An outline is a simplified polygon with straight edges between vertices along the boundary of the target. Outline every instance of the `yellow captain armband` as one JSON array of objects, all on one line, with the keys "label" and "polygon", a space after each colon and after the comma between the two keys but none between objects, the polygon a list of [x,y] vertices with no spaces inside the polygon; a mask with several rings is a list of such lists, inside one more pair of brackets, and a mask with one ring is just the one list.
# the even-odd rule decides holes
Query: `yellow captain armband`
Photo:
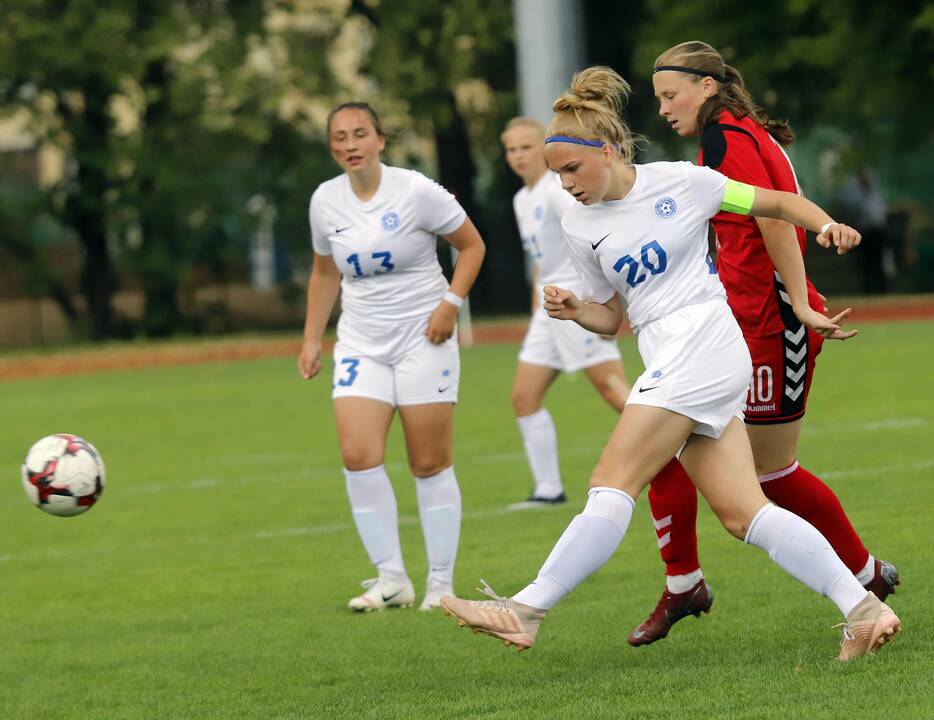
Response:
[{"label": "yellow captain armband", "polygon": [[722,202],[719,210],[746,215],[750,214],[755,197],[756,186],[749,185],[731,179],[727,179]]}]

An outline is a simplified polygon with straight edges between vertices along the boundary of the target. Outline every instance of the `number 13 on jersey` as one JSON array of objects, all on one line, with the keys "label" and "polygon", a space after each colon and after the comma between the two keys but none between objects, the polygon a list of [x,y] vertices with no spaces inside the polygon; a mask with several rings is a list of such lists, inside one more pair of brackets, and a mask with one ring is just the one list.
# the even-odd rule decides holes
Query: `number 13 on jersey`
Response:
[{"label": "number 13 on jersey", "polygon": [[373,274],[383,274],[392,271],[395,266],[391,261],[391,253],[387,251],[375,252],[369,256],[374,260],[381,260],[380,264],[375,267],[371,272],[364,272],[361,264],[360,255],[357,253],[353,253],[346,258],[346,262],[354,269],[355,277],[362,277]]}]

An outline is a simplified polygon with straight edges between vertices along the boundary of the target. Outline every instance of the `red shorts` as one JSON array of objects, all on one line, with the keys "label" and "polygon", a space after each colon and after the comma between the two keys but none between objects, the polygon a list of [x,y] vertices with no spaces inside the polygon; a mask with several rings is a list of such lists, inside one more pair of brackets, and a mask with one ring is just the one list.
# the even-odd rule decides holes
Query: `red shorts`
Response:
[{"label": "red shorts", "polygon": [[783,333],[762,337],[745,337],[753,362],[753,376],[746,402],[745,419],[746,424],[778,424],[800,419],[805,413],[807,399],[811,386],[816,357],[820,353],[824,339],[799,323],[795,330],[787,329]]}]

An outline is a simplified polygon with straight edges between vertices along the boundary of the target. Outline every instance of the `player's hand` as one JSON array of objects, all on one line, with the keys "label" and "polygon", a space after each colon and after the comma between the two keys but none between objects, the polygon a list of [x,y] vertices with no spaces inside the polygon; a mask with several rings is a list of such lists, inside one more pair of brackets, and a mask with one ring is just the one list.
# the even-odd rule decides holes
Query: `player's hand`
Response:
[{"label": "player's hand", "polygon": [[828,228],[826,232],[818,235],[816,239],[818,244],[822,247],[827,248],[832,246],[836,247],[838,256],[844,254],[860,244],[861,237],[860,233],[850,226],[838,223],[834,223]]},{"label": "player's hand", "polygon": [[317,342],[306,341],[303,344],[301,353],[297,361],[297,365],[299,373],[302,379],[310,379],[316,376],[320,371],[322,366],[320,361],[321,343]]},{"label": "player's hand", "polygon": [[825,314],[829,309],[827,305],[827,298],[822,294],[818,292],[817,294],[821,302],[822,306],[822,310]]},{"label": "player's hand", "polygon": [[807,308],[801,311],[795,310],[795,314],[802,323],[826,339],[839,340],[845,340],[858,334],[858,330],[843,331],[841,327],[843,323],[852,311],[851,307],[847,308],[833,318],[829,318],[812,308]]},{"label": "player's hand", "polygon": [[440,344],[448,340],[453,334],[456,326],[457,316],[457,308],[452,304],[445,301],[442,301],[431,314],[425,334],[429,341],[434,344]]},{"label": "player's hand", "polygon": [[554,286],[549,285],[544,287],[543,292],[543,306],[550,317],[565,320],[575,320],[582,304],[580,300],[573,292]]}]

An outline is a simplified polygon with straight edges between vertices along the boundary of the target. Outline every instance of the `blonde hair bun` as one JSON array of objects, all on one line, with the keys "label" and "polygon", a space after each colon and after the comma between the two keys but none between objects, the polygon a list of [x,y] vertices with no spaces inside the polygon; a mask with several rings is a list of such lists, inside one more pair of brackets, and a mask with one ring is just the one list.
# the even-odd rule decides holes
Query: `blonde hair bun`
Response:
[{"label": "blonde hair bun", "polygon": [[631,87],[617,72],[607,66],[593,66],[585,69],[575,74],[572,78],[570,87],[553,103],[553,112],[563,112],[579,110],[595,110],[608,109],[618,115],[622,110],[631,92]]},{"label": "blonde hair bun", "polygon": [[548,128],[548,135],[577,137],[588,140],[602,141],[617,149],[621,158],[630,165],[633,161],[637,144],[642,138],[634,137],[626,123],[621,119],[621,113],[631,91],[630,85],[614,70],[605,66],[595,66],[584,69],[573,76],[570,87],[553,103],[554,116]]}]

